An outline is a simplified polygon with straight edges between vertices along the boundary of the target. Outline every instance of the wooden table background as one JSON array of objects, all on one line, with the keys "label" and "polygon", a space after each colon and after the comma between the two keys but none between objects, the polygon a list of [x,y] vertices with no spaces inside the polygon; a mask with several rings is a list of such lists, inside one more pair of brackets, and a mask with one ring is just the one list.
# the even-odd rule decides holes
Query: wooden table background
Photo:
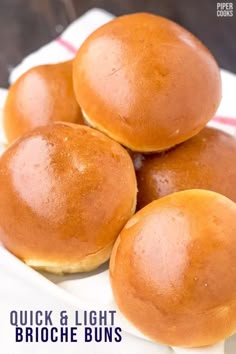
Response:
[{"label": "wooden table background", "polygon": [[174,20],[186,27],[200,38],[209,48],[215,56],[221,67],[236,72],[236,3],[235,6],[235,13],[233,17],[223,18],[217,18],[216,13],[217,0],[0,0],[0,87],[7,87],[9,72],[23,57],[59,35],[67,25],[90,8],[99,7],[107,10],[117,15],[133,12],[146,11],[162,15]]}]

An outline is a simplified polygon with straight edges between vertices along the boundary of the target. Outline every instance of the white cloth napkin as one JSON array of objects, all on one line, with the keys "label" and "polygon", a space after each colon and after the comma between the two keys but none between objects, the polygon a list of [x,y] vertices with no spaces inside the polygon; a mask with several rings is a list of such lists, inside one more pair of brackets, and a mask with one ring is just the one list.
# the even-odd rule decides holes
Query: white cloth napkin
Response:
[{"label": "white cloth napkin", "polygon": [[11,84],[12,83],[27,70],[32,67],[42,64],[55,63],[68,60],[74,57],[76,51],[80,46],[85,39],[97,28],[111,20],[114,16],[104,10],[94,8],[86,13],[68,26],[66,30],[58,37],[35,52],[29,55],[11,72],[9,80]]},{"label": "white cloth napkin", "polygon": [[[5,308],[19,307],[17,300],[12,294],[19,294],[22,301],[21,306],[29,304],[34,307],[41,304],[49,307],[56,303],[59,308],[65,303],[69,306],[76,306],[82,309],[108,309],[115,308],[115,306],[109,282],[107,270],[89,276],[83,275],[65,276],[61,277],[48,275],[42,276],[38,273],[30,269],[16,259],[8,252],[0,246],[0,277],[5,284],[0,293],[1,304],[6,304]],[[99,26],[111,20],[114,16],[100,9],[92,9],[70,25],[61,36],[28,56],[12,71],[9,79],[10,83],[14,82],[21,74],[33,66],[45,63],[55,63],[73,58],[77,49],[88,35]],[[56,348],[57,354],[68,353],[109,354],[112,350],[114,354],[124,354],[132,352],[139,354],[167,354],[171,352],[170,348],[153,343],[149,341],[119,314],[117,319],[125,332],[125,340],[122,346],[91,346],[87,349],[80,343],[77,350],[72,345],[66,347],[62,345]],[[209,123],[235,135],[236,129],[236,107],[235,103],[236,81],[236,75],[221,69],[223,88],[223,96],[221,104],[217,112],[217,117]],[[173,348],[172,353],[181,354],[224,354],[224,343],[222,342],[217,345],[205,348],[193,349]],[[25,346],[18,347],[9,341],[9,332],[5,328],[4,336],[0,337],[1,343],[5,343],[6,348],[10,351],[4,351],[4,354],[22,354],[28,353]],[[55,347],[35,345],[30,352],[41,353],[43,348],[44,353],[53,354]],[[225,354],[235,354],[236,346],[232,340]],[[6,91],[0,89],[0,110],[3,105]],[[0,123],[0,151],[4,138],[4,134]],[[4,325],[6,318],[0,315],[0,330]]]}]

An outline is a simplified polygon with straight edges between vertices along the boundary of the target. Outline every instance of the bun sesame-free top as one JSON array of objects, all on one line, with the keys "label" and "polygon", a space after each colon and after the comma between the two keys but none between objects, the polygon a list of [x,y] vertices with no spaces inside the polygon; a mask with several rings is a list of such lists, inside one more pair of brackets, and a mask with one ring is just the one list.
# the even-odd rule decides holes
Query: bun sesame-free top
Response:
[{"label": "bun sesame-free top", "polygon": [[210,52],[198,39],[185,29],[177,24],[165,18],[146,13],[139,13],[119,17],[104,25],[98,29],[88,37],[79,49],[73,65],[73,72],[74,88],[77,100],[88,123],[100,130],[130,149],[135,151],[150,152],[165,150],[196,135],[214,115],[221,99],[221,84],[219,68]]},{"label": "bun sesame-free top", "polygon": [[0,158],[0,240],[7,249],[31,266],[55,273],[72,273],[92,270],[109,259],[114,241],[124,225],[134,212],[136,203],[136,180],[133,165],[129,155],[126,150],[103,134],[85,126],[65,123],[58,123],[38,128],[26,134],[10,146]]},{"label": "bun sesame-free top", "polygon": [[121,311],[129,321],[147,336],[158,342],[173,346],[192,347],[199,347],[214,344],[236,333],[236,204],[227,198],[214,192],[202,190],[189,190],[171,194],[151,203],[134,215],[127,223],[121,232],[113,249],[110,265],[111,282],[115,299]]},{"label": "bun sesame-free top", "polygon": [[185,142],[161,154],[143,155],[139,155],[134,156],[134,164],[136,168],[136,172],[138,187],[138,208],[142,208],[149,203],[157,199],[178,191],[189,189],[205,189],[214,191],[222,194],[236,202],[236,166],[235,162],[236,152],[236,141],[235,137],[215,128],[205,127],[199,134]]},{"label": "bun sesame-free top", "polygon": [[84,123],[81,111],[75,99],[72,82],[72,60],[61,63],[42,65],[31,68],[25,73],[10,87],[4,109],[4,126],[7,139],[9,144],[24,133],[37,127],[46,125],[58,121],[63,121],[73,123],[83,124]]}]

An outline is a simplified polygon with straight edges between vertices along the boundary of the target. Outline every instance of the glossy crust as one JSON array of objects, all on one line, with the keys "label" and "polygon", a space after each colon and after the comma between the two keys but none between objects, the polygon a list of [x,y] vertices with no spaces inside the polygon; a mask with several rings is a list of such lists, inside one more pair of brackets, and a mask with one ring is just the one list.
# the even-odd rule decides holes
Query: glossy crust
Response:
[{"label": "glossy crust", "polygon": [[16,141],[3,155],[0,159],[0,240],[10,251],[30,265],[56,273],[87,271],[97,267],[109,258],[113,244],[118,234],[124,225],[134,212],[136,203],[136,179],[132,162],[126,150],[103,134],[85,126],[62,123],[58,123],[45,127],[37,128]]},{"label": "glossy crust", "polygon": [[138,207],[139,209],[156,199],[175,192],[188,189],[208,189],[222,194],[236,202],[236,166],[235,162],[236,152],[236,138],[222,131],[212,128],[207,127],[196,136],[180,145],[162,154],[158,154],[147,156],[137,155],[133,157],[136,170],[138,185]]},{"label": "glossy crust", "polygon": [[94,32],[83,44],[79,50],[74,63],[73,78],[76,97],[86,119],[90,124],[132,150],[146,152],[165,150],[197,134],[213,116],[219,104],[221,97],[221,83],[219,69],[214,59],[206,47],[196,38],[186,30],[170,20],[157,16],[145,13],[140,13],[120,17],[106,24]]},{"label": "glossy crust", "polygon": [[63,121],[82,124],[84,123],[81,111],[75,99],[72,82],[72,61],[67,61],[62,63],[37,66],[29,70],[24,74],[10,87],[4,110],[4,128],[9,144],[24,133],[36,127],[46,125],[55,121]]},{"label": "glossy crust", "polygon": [[236,332],[236,204],[222,195],[213,192],[200,190],[190,190],[173,194],[151,203],[140,211],[129,220],[117,240],[113,250],[110,265],[111,282],[116,301],[122,313],[140,330],[155,341],[173,346],[196,347],[210,345],[226,338]]}]

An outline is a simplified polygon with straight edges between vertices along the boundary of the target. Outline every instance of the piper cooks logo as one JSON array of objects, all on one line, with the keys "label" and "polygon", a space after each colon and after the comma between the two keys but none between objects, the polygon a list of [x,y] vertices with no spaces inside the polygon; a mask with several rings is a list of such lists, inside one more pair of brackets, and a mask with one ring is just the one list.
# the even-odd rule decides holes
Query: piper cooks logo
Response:
[{"label": "piper cooks logo", "polygon": [[233,15],[233,2],[217,2],[217,17],[232,17]]}]

